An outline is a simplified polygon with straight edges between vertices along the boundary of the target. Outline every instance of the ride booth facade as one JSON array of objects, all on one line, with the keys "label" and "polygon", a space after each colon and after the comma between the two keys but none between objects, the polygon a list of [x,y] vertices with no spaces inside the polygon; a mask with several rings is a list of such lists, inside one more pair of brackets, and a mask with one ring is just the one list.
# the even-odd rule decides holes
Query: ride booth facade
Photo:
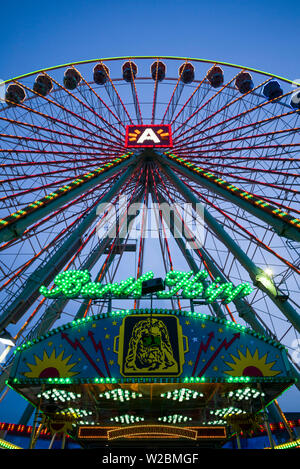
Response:
[{"label": "ride booth facade", "polygon": [[[182,445],[209,447],[221,447],[233,436],[242,432],[251,435],[262,424],[270,432],[266,409],[281,394],[295,382],[285,349],[281,344],[237,323],[198,312],[157,308],[139,309],[109,310],[104,313],[75,320],[17,348],[12,372],[7,384],[32,404],[54,436],[59,432],[67,434],[84,448],[132,444],[145,445],[152,441],[159,445],[174,445],[179,439]],[[152,298],[153,292],[145,287],[147,280],[139,283],[139,298]],[[171,288],[167,291],[159,291],[155,294],[162,299],[173,293]],[[162,290],[157,279],[151,279],[154,290]],[[57,287],[49,295],[62,295],[62,288]],[[95,294],[95,285],[89,284],[89,292]],[[73,290],[65,290],[63,294],[79,294]],[[112,286],[104,293],[111,298]],[[166,280],[171,282],[173,271]]]}]

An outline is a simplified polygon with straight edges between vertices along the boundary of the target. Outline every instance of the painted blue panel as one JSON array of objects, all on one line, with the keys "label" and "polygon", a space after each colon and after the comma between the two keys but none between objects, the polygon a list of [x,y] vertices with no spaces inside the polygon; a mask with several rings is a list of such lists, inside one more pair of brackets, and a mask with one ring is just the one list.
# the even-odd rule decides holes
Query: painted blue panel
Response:
[{"label": "painted blue panel", "polygon": [[246,376],[282,378],[288,376],[288,364],[283,347],[270,339],[264,338],[253,331],[231,322],[196,313],[167,310],[154,310],[151,315],[149,310],[128,310],[90,317],[67,324],[38,339],[35,343],[29,343],[17,349],[19,359],[12,378],[47,378],[66,377],[84,379],[100,377],[121,378],[157,377],[164,378],[188,377],[201,378],[228,378],[232,376]]}]

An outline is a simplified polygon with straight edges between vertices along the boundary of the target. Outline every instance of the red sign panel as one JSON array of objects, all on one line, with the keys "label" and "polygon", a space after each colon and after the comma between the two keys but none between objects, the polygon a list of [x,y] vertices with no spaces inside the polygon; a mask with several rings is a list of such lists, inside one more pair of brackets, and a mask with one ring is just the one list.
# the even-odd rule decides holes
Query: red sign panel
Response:
[{"label": "red sign panel", "polygon": [[125,146],[128,148],[150,148],[169,147],[173,146],[172,140],[171,125],[128,125],[126,128],[126,135]]}]

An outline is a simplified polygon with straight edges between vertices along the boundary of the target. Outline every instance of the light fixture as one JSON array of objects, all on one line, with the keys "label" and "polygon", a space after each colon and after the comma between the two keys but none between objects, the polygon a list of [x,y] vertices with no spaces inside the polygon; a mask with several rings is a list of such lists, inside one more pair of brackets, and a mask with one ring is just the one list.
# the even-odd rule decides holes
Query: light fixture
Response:
[{"label": "light fixture", "polygon": [[15,346],[15,343],[11,335],[4,329],[0,336],[0,343],[7,345],[11,347]]},{"label": "light fixture", "polygon": [[275,298],[277,295],[277,290],[272,277],[269,276],[266,272],[267,271],[261,271],[256,277],[256,284],[265,291],[267,291],[273,295]]},{"label": "light fixture", "polygon": [[272,269],[268,268],[264,269],[265,274],[269,276],[270,277],[274,276],[273,275],[273,273]]},{"label": "light fixture", "polygon": [[259,286],[265,291],[267,291],[276,298],[281,301],[286,301],[289,297],[288,291],[283,291],[283,286],[285,282],[281,283],[280,288],[275,284],[273,271],[269,268],[264,269],[266,270],[260,272],[256,277],[256,281]]}]

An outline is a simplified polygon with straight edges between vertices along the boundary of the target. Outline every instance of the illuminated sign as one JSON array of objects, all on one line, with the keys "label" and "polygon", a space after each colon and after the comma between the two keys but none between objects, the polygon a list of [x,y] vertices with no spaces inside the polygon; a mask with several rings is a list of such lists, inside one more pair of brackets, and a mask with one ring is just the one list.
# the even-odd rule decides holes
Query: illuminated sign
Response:
[{"label": "illuminated sign", "polygon": [[127,438],[143,438],[147,439],[160,438],[172,438],[207,439],[215,438],[216,439],[221,439],[226,438],[226,426],[198,426],[180,427],[176,426],[154,425],[150,425],[123,427],[124,428],[117,427],[83,426],[79,427],[78,438],[83,439],[104,439]]},{"label": "illuminated sign", "polygon": [[[92,282],[90,272],[86,270],[82,271],[72,270],[59,273],[54,280],[56,287],[49,290],[44,286],[41,286],[39,290],[42,295],[48,298],[57,298],[63,296],[70,298],[99,299],[106,296],[118,298],[133,298],[137,299],[142,297],[142,283],[154,277],[152,270],[142,275],[137,279],[131,277],[118,283],[104,284],[97,282]],[[169,299],[175,296],[187,299],[202,299],[204,303],[209,304],[220,298],[226,305],[236,298],[241,298],[249,294],[253,291],[251,285],[247,282],[242,283],[235,287],[231,282],[221,283],[220,278],[216,277],[214,281],[207,286],[207,279],[204,286],[203,282],[208,276],[208,272],[204,270],[195,273],[192,271],[188,272],[176,271],[172,270],[166,274],[164,283],[167,289],[155,293],[156,297],[162,299]]]},{"label": "illuminated sign", "polygon": [[197,431],[186,428],[172,426],[158,425],[149,425],[137,426],[113,429],[107,432],[108,440],[127,437],[138,436],[142,436],[145,438],[150,439],[153,434],[162,438],[166,435],[172,435],[181,438],[186,438],[196,440],[197,438]]},{"label": "illuminated sign", "polygon": [[160,148],[165,147],[169,148],[173,146],[172,140],[171,125],[128,125],[126,128],[126,132],[125,147],[130,148]]}]

